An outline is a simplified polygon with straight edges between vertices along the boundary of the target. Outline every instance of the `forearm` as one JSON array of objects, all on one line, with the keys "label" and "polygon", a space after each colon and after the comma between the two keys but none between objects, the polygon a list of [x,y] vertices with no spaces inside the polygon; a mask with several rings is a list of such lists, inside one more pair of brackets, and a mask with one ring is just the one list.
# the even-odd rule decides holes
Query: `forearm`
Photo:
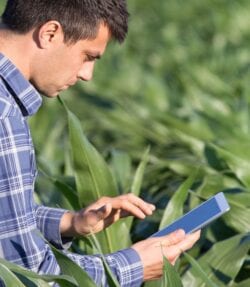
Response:
[{"label": "forearm", "polygon": [[71,239],[71,237],[62,235],[60,226],[61,224],[61,220],[68,211],[63,209],[55,208],[51,208],[40,205],[35,205],[36,218],[37,228],[38,228],[45,238],[47,240],[55,246],[60,249],[64,249],[69,247]]}]

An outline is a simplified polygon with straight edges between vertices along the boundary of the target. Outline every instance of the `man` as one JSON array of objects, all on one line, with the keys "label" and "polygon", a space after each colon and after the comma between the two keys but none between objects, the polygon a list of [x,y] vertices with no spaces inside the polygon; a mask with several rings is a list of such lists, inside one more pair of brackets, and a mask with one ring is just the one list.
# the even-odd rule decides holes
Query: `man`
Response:
[{"label": "man", "polygon": [[[87,81],[91,80],[95,62],[104,53],[107,43],[112,39],[122,42],[126,36],[128,15],[125,0],[15,0],[9,0],[3,14],[0,32],[0,257],[39,273],[52,274],[60,274],[60,269],[49,246],[38,234],[38,229],[47,240],[60,249],[67,249],[73,236],[83,236],[92,232],[97,232],[124,216],[131,215],[142,218],[153,213],[155,207],[130,194],[114,198],[102,198],[86,209],[75,212],[36,205],[33,200],[33,192],[36,173],[35,157],[30,134],[26,119],[37,111],[41,104],[41,98],[38,92],[49,97],[55,97],[62,91],[67,89],[79,80]],[[173,265],[183,251],[192,247],[199,237],[199,232],[187,236],[180,230],[170,235],[160,238],[152,238],[135,244],[130,248],[105,256],[109,265],[121,286],[140,286],[143,281],[159,278],[162,274],[162,251]],[[67,252],[68,256],[82,267],[91,276],[98,286],[107,284],[103,265],[98,256],[83,256]]]}]

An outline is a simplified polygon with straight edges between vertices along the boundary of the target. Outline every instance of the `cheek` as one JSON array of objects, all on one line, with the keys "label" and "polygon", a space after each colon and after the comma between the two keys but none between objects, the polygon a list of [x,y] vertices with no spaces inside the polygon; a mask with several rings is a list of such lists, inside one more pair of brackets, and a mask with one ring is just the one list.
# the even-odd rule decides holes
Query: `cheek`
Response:
[{"label": "cheek", "polygon": [[76,61],[78,60],[74,59],[70,61],[61,68],[64,69],[65,73],[72,76],[76,76],[78,73],[82,66],[82,60],[80,61]]}]

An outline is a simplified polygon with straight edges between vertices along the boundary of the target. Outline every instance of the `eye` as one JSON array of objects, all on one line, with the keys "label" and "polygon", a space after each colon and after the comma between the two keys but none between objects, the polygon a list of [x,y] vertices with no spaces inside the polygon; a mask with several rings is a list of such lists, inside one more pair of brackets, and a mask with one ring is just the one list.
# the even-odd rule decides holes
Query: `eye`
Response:
[{"label": "eye", "polygon": [[96,60],[96,57],[95,57],[91,55],[86,55],[86,59],[85,57],[86,61],[90,61],[91,62]]}]

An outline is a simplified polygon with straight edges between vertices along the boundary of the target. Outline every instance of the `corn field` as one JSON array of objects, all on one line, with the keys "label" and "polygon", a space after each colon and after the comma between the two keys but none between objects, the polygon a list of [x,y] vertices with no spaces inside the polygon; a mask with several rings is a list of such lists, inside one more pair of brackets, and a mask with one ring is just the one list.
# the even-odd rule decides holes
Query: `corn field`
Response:
[{"label": "corn field", "polygon": [[[86,206],[102,196],[113,196],[131,192],[156,205],[156,212],[144,220],[129,218],[122,220],[95,236],[75,240],[71,251],[90,254],[114,252],[150,235],[218,192],[223,191],[231,207],[229,212],[202,230],[201,240],[188,252],[184,254],[173,268],[165,259],[163,279],[142,285],[146,287],[174,286],[209,287],[250,287],[250,69],[250,2],[246,0],[156,0],[129,0],[130,28],[127,40],[122,46],[111,42],[101,61],[97,63],[93,82],[81,83],[60,96],[60,100],[44,100],[44,104],[37,115],[29,120],[35,145],[39,170],[35,196],[38,203],[75,210]],[[52,247],[63,273],[59,276],[39,275],[0,259],[0,276],[8,286],[50,286],[49,282],[56,282],[62,286],[96,286],[87,274],[72,262],[62,253]],[[119,286],[107,269],[111,286]],[[6,1],[0,0],[2,10]]]}]

